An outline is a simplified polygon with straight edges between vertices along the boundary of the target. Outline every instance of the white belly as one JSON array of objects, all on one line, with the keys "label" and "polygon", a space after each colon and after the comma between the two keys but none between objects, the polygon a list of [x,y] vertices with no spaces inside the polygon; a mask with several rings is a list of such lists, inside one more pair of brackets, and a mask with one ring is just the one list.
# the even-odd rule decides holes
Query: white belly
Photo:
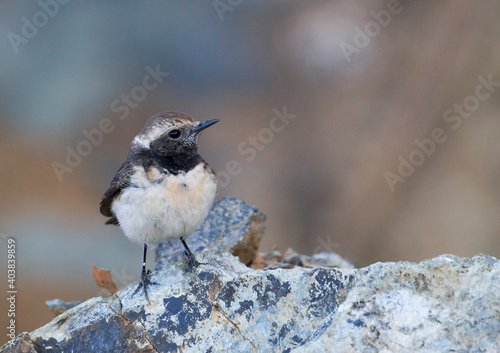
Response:
[{"label": "white belly", "polygon": [[152,246],[169,239],[186,238],[200,226],[206,217],[215,197],[217,189],[215,174],[206,173],[204,166],[200,164],[185,174],[171,175],[162,179],[162,175],[155,169],[146,174],[141,166],[137,168],[131,183],[138,187],[128,187],[113,201],[112,210],[116,216],[124,233],[131,241]]}]

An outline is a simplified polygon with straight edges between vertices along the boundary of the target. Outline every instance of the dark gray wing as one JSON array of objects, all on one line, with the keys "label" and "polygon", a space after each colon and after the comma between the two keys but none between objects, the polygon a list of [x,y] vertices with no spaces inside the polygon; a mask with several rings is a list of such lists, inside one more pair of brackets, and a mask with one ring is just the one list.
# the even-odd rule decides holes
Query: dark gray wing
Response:
[{"label": "dark gray wing", "polygon": [[114,224],[118,225],[118,221],[112,211],[111,206],[113,201],[120,193],[122,189],[128,185],[130,180],[130,176],[133,172],[134,165],[128,160],[122,164],[117,173],[113,179],[109,187],[104,194],[100,202],[100,213],[107,217],[112,217],[106,221],[106,224]]}]

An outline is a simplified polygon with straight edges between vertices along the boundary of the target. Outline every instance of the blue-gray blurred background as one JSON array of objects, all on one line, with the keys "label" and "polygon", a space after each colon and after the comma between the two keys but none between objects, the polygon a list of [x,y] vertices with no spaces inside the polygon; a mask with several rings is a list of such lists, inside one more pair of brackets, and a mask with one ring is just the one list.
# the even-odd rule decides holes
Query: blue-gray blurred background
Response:
[{"label": "blue-gray blurred background", "polygon": [[[218,118],[222,121],[204,133],[200,142],[201,153],[221,176],[220,196],[232,195],[257,206],[268,214],[267,229],[260,251],[292,247],[302,254],[333,250],[362,267],[378,261],[418,261],[444,253],[470,257],[479,252],[500,256],[500,86],[500,3],[496,1],[322,1],[108,1],[104,2],[56,0],[25,1],[3,0],[0,4],[0,223],[2,288],[6,288],[6,236],[17,239],[17,332],[34,330],[54,317],[44,306],[46,299],[83,300],[101,294],[91,275],[92,265],[111,270],[119,287],[139,278],[142,247],[129,243],[117,227],[106,226],[97,208],[101,197],[125,156],[131,140],[153,113],[167,110],[182,111],[200,120]],[[447,140],[420,152],[416,140],[425,141],[441,133]],[[0,300],[2,333],[7,322],[6,299]],[[287,125],[280,125],[275,114],[288,112]],[[411,158],[416,167],[403,166]]]}]

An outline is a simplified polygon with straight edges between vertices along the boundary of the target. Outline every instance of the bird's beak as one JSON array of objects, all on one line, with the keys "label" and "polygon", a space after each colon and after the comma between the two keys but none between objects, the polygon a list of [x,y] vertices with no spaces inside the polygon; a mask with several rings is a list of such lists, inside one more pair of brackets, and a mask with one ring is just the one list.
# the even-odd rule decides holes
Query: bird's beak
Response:
[{"label": "bird's beak", "polygon": [[203,130],[213,125],[219,121],[219,119],[211,119],[213,120],[209,120],[201,122],[198,125],[193,131],[194,134],[198,134],[199,133]]}]

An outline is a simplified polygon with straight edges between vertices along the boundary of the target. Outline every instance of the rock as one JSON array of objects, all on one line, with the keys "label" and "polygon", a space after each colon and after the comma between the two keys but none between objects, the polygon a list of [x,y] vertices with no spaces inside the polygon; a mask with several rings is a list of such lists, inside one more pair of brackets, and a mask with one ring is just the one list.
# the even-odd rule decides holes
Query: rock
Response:
[{"label": "rock", "polygon": [[316,333],[315,338],[297,348],[293,353],[316,352],[344,352],[351,347],[355,347],[354,351],[373,352],[500,352],[500,263],[497,259],[481,254],[470,259],[449,255],[444,255],[415,264],[406,262],[392,263],[378,263],[357,271],[355,282],[345,300],[331,317],[327,328]]},{"label": "rock", "polygon": [[0,348],[0,352],[9,352],[30,353],[37,353],[36,347],[34,345],[31,341],[30,337],[28,333],[24,332],[12,340],[8,342]]},{"label": "rock", "polygon": [[283,259],[287,259],[297,255],[299,255],[293,248],[289,247],[285,252],[283,255]]},{"label": "rock", "polygon": [[154,273],[153,280],[160,284],[150,288],[150,305],[142,295],[131,297],[137,285],[132,283],[109,298],[93,298],[65,312],[46,325],[28,334],[22,334],[2,348],[7,352],[86,352],[241,352],[441,352],[445,351],[468,352],[500,352],[500,261],[482,254],[470,259],[444,255],[417,263],[377,263],[363,269],[307,268],[278,269],[270,271],[249,269],[230,254],[213,254],[203,253],[198,255],[203,264],[193,273],[184,273],[179,266],[164,268]]},{"label": "rock", "polygon": [[150,288],[150,305],[143,296],[132,297],[136,284],[129,285],[110,298],[93,298],[67,311],[45,326],[17,341],[15,346],[10,346],[7,351],[18,352],[20,344],[32,344],[37,351],[70,352],[104,352],[108,351],[131,352],[175,352],[179,350],[186,352],[242,352],[282,347],[292,347],[306,340],[329,314],[335,311],[339,302],[344,301],[347,287],[354,277],[331,269],[308,269],[298,268],[290,270],[254,271],[241,264],[238,259],[227,253],[223,255],[202,254],[199,259],[208,264],[199,267],[194,274],[186,274],[176,266],[156,272],[152,279],[160,284]]},{"label": "rock", "polygon": [[331,253],[323,252],[310,256],[298,254],[294,249],[288,248],[283,255],[277,250],[262,254],[257,253],[250,267],[257,270],[260,269],[267,269],[265,270],[281,268],[288,269],[298,266],[311,268],[320,267],[351,268],[355,266],[335,253]]},{"label": "rock", "polygon": [[56,316],[59,315],[65,311],[78,305],[82,303],[82,301],[65,302],[59,299],[52,299],[54,300],[50,300],[46,301],[46,305]]},{"label": "rock", "polygon": [[264,256],[263,256],[266,261],[272,261],[276,262],[281,261],[279,260],[283,258],[282,257],[281,253],[277,250],[274,250],[274,251],[264,254]]},{"label": "rock", "polygon": [[[298,262],[294,264],[304,267],[312,268],[317,267],[325,267],[348,268],[354,268],[354,265],[344,259],[338,254],[334,253],[320,252],[322,253],[315,254],[311,256],[301,255],[297,255],[297,258],[293,257],[291,258],[289,263],[293,263],[296,261]],[[289,259],[284,259],[284,262],[287,263]]]},{"label": "rock", "polygon": [[[196,257],[200,253],[218,253],[229,252],[239,257],[241,262],[247,265],[251,263],[255,256],[265,228],[265,221],[266,217],[264,213],[259,211],[255,206],[248,205],[242,201],[233,197],[226,197],[214,202],[212,207],[205,221],[199,229],[185,240]],[[162,243],[158,245],[156,255],[156,269],[170,266],[185,259],[183,254],[184,249],[179,239]]]}]

